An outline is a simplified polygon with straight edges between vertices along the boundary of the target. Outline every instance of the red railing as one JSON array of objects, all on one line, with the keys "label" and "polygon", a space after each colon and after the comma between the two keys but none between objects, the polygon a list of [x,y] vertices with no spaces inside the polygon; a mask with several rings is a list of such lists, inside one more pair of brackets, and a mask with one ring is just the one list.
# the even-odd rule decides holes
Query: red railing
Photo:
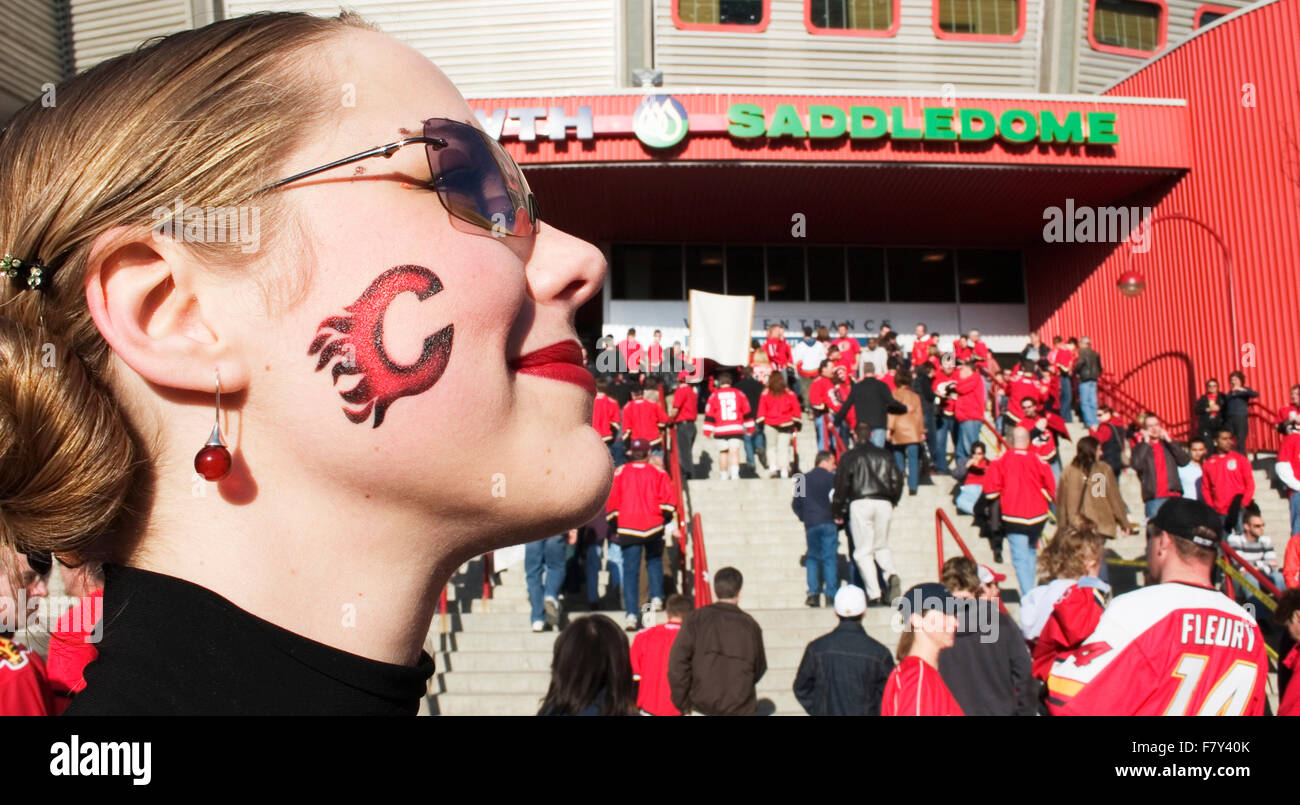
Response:
[{"label": "red railing", "polygon": [[1276,600],[1281,597],[1281,592],[1272,581],[1251,563],[1245,560],[1224,540],[1220,544],[1225,556],[1236,564],[1238,568],[1245,571],[1252,576],[1260,583],[1261,589]]},{"label": "red railing", "polygon": [[840,436],[831,414],[828,413],[823,415],[823,424],[824,442],[831,450],[835,454],[837,461],[847,449],[847,448]]},{"label": "red railing", "polygon": [[694,548],[693,559],[694,581],[694,603],[696,608],[711,605],[713,601],[708,576],[708,568],[704,542],[702,523],[700,515],[695,513],[692,518],[692,543]]},{"label": "red railing", "polygon": [[989,430],[993,435],[1000,450],[1000,452],[1004,452],[1009,449],[1009,445],[998,431],[994,423],[985,417],[982,422],[983,426]]},{"label": "red railing", "polygon": [[961,550],[962,554],[968,558],[974,560],[974,556],[960,536],[947,514],[940,508],[935,509],[935,523],[938,564],[938,576],[942,576],[944,560],[943,530],[945,526]]}]

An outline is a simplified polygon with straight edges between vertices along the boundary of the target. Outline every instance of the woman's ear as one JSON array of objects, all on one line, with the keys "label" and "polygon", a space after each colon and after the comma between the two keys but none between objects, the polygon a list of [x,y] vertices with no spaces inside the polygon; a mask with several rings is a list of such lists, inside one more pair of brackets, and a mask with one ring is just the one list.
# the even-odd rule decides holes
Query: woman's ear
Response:
[{"label": "woman's ear", "polygon": [[219,371],[223,390],[237,390],[248,385],[249,371],[233,340],[212,326],[212,316],[205,316],[205,303],[211,309],[220,303],[221,295],[200,262],[179,243],[138,228],[118,227],[102,233],[92,245],[86,273],[85,294],[90,314],[103,338],[120,359],[145,380],[162,387],[198,391],[212,391],[215,371]]}]

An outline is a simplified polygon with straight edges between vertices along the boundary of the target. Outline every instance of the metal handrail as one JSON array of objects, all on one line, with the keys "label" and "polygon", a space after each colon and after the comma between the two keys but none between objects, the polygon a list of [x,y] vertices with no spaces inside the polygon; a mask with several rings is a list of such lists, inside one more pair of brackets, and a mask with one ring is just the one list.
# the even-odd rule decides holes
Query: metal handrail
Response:
[{"label": "metal handrail", "polygon": [[1275,600],[1281,597],[1282,593],[1270,579],[1251,563],[1243,559],[1237,551],[1225,541],[1219,542],[1225,556],[1251,575],[1258,581],[1267,595],[1266,599],[1262,599],[1266,605],[1270,604],[1267,597],[1274,599],[1273,604],[1270,609],[1275,608]]},{"label": "metal handrail", "polygon": [[823,430],[825,442],[830,445],[837,459],[841,458],[847,447],[841,438],[832,416],[829,412],[823,415]]},{"label": "metal handrail", "polygon": [[975,557],[961,538],[950,518],[940,507],[935,509],[935,523],[938,564],[938,574],[941,578],[944,562],[943,535],[943,529],[945,525],[961,550],[964,556],[974,561]]},{"label": "metal handrail", "polygon": [[696,608],[711,605],[713,601],[709,583],[707,558],[704,545],[703,529],[700,514],[693,514],[692,521],[694,580],[694,603]]},{"label": "metal handrail", "polygon": [[[673,536],[677,541],[681,563],[680,568],[681,578],[680,589],[684,590],[687,577],[686,560],[687,556],[686,523],[687,515],[686,500],[679,454],[676,444],[676,430],[670,426],[664,430],[664,448],[667,455],[671,478],[676,500],[677,511],[676,515],[677,529]],[[659,402],[666,415],[670,415],[668,408],[663,384],[659,383]]]}]

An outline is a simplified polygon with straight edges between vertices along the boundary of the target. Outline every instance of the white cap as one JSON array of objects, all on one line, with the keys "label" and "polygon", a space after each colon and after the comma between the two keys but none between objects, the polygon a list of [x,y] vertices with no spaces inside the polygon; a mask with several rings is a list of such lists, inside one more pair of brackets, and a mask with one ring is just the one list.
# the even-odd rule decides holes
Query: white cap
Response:
[{"label": "white cap", "polygon": [[862,588],[854,585],[847,585],[840,588],[834,598],[834,610],[839,617],[856,617],[866,612],[867,604],[865,593]]}]

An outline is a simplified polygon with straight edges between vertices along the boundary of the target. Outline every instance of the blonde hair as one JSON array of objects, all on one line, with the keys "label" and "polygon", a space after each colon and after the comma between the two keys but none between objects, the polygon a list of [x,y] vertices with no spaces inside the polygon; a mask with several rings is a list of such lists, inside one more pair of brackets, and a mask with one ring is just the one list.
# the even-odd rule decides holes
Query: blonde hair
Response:
[{"label": "blonde hair", "polygon": [[1087,571],[1087,564],[1092,560],[1100,561],[1104,554],[1105,536],[1096,531],[1093,523],[1086,518],[1080,517],[1078,524],[1061,528],[1038,556],[1039,584],[1047,583],[1055,579],[1081,578]]},{"label": "blonde hair", "polygon": [[[183,200],[185,207],[229,207],[248,203],[276,174],[312,126],[328,114],[328,88],[305,65],[305,50],[345,30],[371,27],[352,13],[329,18],[290,13],[267,13],[227,20],[172,35],[103,63],[57,86],[53,108],[34,101],[19,111],[0,135],[0,252],[55,268],[45,290],[18,290],[8,281],[0,289],[0,543],[23,552],[52,552],[68,565],[113,554],[102,539],[149,490],[150,457],[110,390],[109,351],[90,316],[83,289],[91,246],[106,231],[119,225],[143,233],[160,225],[155,211]],[[184,243],[207,266],[219,270],[249,262],[236,243]],[[258,197],[259,214],[274,223],[266,231],[278,231],[285,212],[276,193]]]}]

